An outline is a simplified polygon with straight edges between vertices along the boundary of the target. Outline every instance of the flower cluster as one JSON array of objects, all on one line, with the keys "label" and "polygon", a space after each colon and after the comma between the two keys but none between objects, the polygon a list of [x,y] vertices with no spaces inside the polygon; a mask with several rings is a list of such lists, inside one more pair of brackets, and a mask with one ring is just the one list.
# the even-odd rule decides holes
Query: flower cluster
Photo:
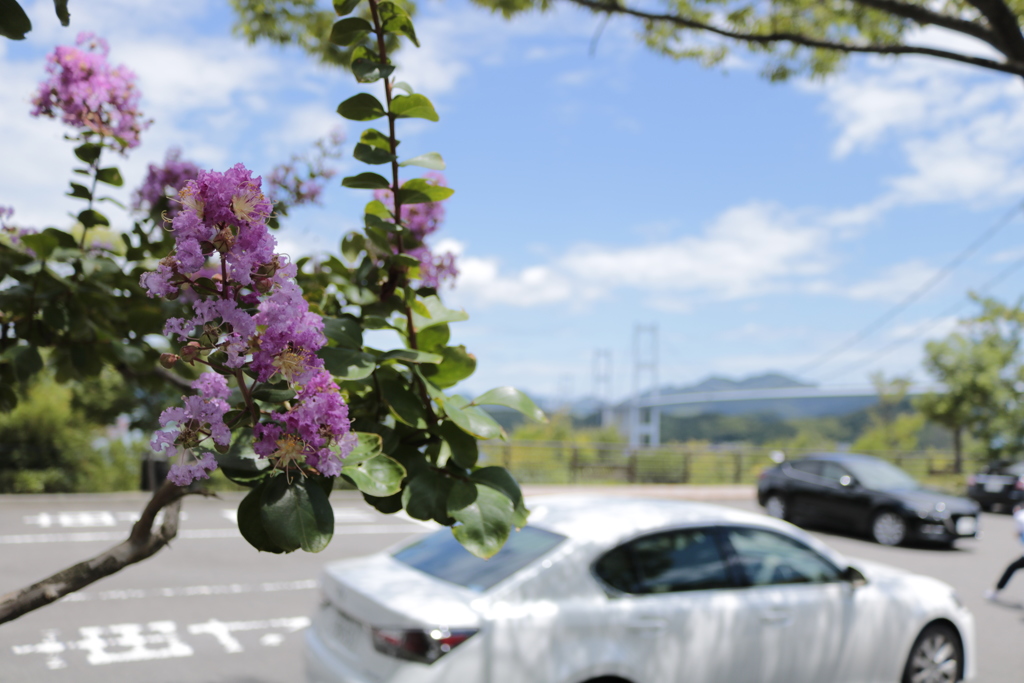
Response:
[{"label": "flower cluster", "polygon": [[189,161],[181,159],[181,149],[173,148],[168,150],[163,166],[150,164],[144,184],[133,193],[132,209],[150,212],[161,211],[165,214],[167,220],[171,220],[180,211],[181,205],[175,201],[168,202],[168,198],[177,196],[186,183],[197,178],[200,170],[197,165]]},{"label": "flower cluster", "polygon": [[[178,354],[169,354],[165,361],[203,362],[238,379],[246,410],[254,418],[255,450],[260,456],[272,459],[277,467],[307,466],[329,477],[338,475],[342,460],[354,446],[346,403],[316,352],[326,343],[322,317],[311,312],[295,280],[297,267],[275,251],[276,243],[266,225],[272,206],[261,190],[261,180],[239,164],[223,173],[200,171],[196,179],[187,182],[179,194],[181,209],[170,223],[176,249],[152,272],[142,275],[141,282],[151,296],[175,297],[184,290],[191,290],[193,318],[170,318],[163,331],[185,343]],[[283,379],[296,395],[282,411],[265,413],[254,403],[241,371],[246,366],[259,383]],[[178,433],[155,440],[166,450],[170,444],[192,448],[195,429],[207,429],[215,444],[221,445],[212,422],[205,422],[197,415],[198,403],[187,413],[174,413],[168,417],[178,425]],[[225,397],[218,385],[209,384],[200,390],[208,403]],[[202,462],[175,470],[181,481],[197,473]],[[209,352],[223,353],[217,361],[200,357]]]},{"label": "flower cluster", "polygon": [[[191,386],[199,395],[181,397],[185,407],[170,407],[161,413],[159,423],[163,429],[156,432],[151,441],[151,447],[157,452],[182,456],[190,449],[198,447],[206,439],[212,439],[216,446],[226,447],[230,444],[231,434],[223,419],[229,408],[227,401],[229,394],[227,383],[223,376],[212,372],[201,375]],[[218,466],[212,453],[206,453],[196,462],[188,464],[179,461],[171,467],[167,478],[181,487],[196,479],[208,479],[208,473]]]},{"label": "flower cluster", "polygon": [[35,256],[34,252],[26,247],[21,243],[21,239],[24,235],[35,234],[36,230],[29,228],[20,228],[16,227],[9,222],[14,213],[13,207],[0,206],[0,237],[5,237],[9,244],[22,249],[30,255]]},{"label": "flower cluster", "polygon": [[[406,252],[420,261],[420,282],[427,287],[436,288],[447,280],[453,280],[459,274],[455,262],[455,254],[448,252],[438,255],[434,254],[425,243],[426,238],[439,228],[445,216],[445,210],[442,202],[428,202],[401,206],[401,222],[420,244]],[[391,212],[395,211],[391,190],[375,190],[374,198],[383,203]],[[435,185],[446,186],[446,179],[442,174],[430,172],[423,177]]]},{"label": "flower cluster", "polygon": [[319,202],[319,197],[323,189],[323,181],[333,178],[337,171],[328,164],[328,160],[340,157],[341,153],[340,148],[345,139],[342,131],[338,128],[325,137],[316,141],[314,145],[314,152],[309,156],[294,155],[288,163],[280,164],[273,169],[267,181],[270,198],[275,205],[283,205],[288,208],[300,205]]},{"label": "flower cluster", "polygon": [[74,128],[91,131],[115,140],[115,147],[121,151],[138,146],[140,132],[148,127],[151,122],[142,120],[142,115],[138,108],[140,94],[135,85],[136,75],[122,65],[112,67],[106,60],[109,49],[106,41],[89,33],[80,33],[76,42],[77,47],[59,46],[48,56],[46,70],[51,76],[41,83],[34,99],[32,115],[59,118]]}]

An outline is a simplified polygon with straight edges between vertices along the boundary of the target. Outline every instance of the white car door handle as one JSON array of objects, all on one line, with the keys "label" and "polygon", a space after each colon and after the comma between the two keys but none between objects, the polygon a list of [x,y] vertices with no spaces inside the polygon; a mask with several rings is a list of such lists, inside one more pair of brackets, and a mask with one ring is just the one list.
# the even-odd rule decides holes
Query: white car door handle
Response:
[{"label": "white car door handle", "polygon": [[791,614],[790,610],[782,608],[778,608],[776,609],[769,609],[764,611],[761,616],[762,622],[766,624],[773,624],[780,625],[788,623],[791,619]]}]

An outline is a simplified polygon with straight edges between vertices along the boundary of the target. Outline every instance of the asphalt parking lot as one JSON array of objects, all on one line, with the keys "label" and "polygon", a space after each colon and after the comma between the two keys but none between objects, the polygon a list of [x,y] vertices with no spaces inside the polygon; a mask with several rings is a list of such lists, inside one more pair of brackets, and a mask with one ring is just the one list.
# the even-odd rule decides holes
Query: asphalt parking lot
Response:
[{"label": "asphalt parking lot", "polygon": [[[238,536],[233,516],[239,497],[186,500],[179,539],[156,556],[0,628],[0,682],[108,683],[112,681],[159,683],[291,683],[301,680],[301,633],[319,600],[315,581],[324,562],[375,552],[427,529],[411,520],[377,514],[349,491],[332,495],[337,521],[336,536],[329,548],[319,555],[296,553],[282,557],[256,553]],[[1009,515],[985,514],[980,539],[960,541],[954,551],[926,547],[886,548],[862,539],[816,531],[816,535],[845,555],[878,561],[935,576],[955,586],[977,620],[979,682],[1010,683],[1021,680],[1024,663],[1024,575],[1014,578],[999,605],[984,600],[983,593],[1020,552]],[[22,587],[123,540],[145,500],[142,494],[63,495],[59,496],[0,496],[0,594]],[[637,493],[673,497],[726,498],[722,504],[757,510],[748,488],[693,489],[648,486]]]}]

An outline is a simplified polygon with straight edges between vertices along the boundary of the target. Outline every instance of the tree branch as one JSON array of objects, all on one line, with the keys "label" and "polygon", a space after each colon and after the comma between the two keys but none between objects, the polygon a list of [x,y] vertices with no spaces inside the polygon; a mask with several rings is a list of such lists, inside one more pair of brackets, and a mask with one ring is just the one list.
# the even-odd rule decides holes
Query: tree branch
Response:
[{"label": "tree branch", "polygon": [[[95,557],[63,570],[30,586],[0,596],[0,624],[13,620],[31,611],[47,605],[100,579],[115,573],[128,566],[150,557],[170,542],[177,535],[181,500],[189,491],[166,480],[152,497],[133,528],[127,540]],[[152,527],[157,513],[162,509],[166,509],[164,519],[158,531],[154,533]]]},{"label": "tree branch", "polygon": [[943,50],[918,46],[873,44],[859,45],[818,39],[796,33],[780,32],[757,34],[739,32],[671,14],[656,14],[596,0],[568,0],[573,3],[600,12],[623,14],[654,22],[666,22],[685,28],[707,32],[743,42],[767,45],[780,42],[788,42],[798,45],[847,53],[861,53],[889,55],[919,54],[972,65],[987,69],[1024,77],[1024,61],[1010,60],[1004,62]]},{"label": "tree branch", "polygon": [[991,27],[1001,46],[993,44],[1010,59],[1019,60],[1024,60],[1024,37],[1021,33],[1018,16],[1001,0],[966,0],[973,6],[981,12]]},{"label": "tree branch", "polygon": [[886,12],[893,15],[909,19],[921,25],[930,24],[975,37],[991,45],[1005,54],[1009,55],[1001,38],[996,31],[968,20],[958,18],[932,11],[921,5],[913,5],[897,0],[852,0],[857,4]]}]

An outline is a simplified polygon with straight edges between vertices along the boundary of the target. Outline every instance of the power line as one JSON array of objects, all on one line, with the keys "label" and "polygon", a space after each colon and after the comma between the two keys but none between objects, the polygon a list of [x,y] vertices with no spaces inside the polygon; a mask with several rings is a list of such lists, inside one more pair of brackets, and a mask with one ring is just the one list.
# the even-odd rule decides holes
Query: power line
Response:
[{"label": "power line", "polygon": [[[924,323],[908,335],[894,341],[879,350],[869,358],[860,360],[850,364],[839,371],[825,377],[821,381],[826,382],[876,362],[893,352],[898,348],[918,339],[939,326],[947,317],[956,313],[970,302],[967,300],[962,300],[945,310],[936,318]],[[976,290],[978,294],[983,294],[1024,265],[1024,257],[1021,257],[1002,270]]]},{"label": "power line", "polygon": [[957,267],[973,254],[986,242],[993,237],[1008,224],[1016,214],[1024,209],[1024,201],[1017,204],[980,236],[969,245],[922,285],[884,313],[859,331],[835,347],[795,371],[796,376],[803,375],[827,363],[884,326],[946,277]]}]

